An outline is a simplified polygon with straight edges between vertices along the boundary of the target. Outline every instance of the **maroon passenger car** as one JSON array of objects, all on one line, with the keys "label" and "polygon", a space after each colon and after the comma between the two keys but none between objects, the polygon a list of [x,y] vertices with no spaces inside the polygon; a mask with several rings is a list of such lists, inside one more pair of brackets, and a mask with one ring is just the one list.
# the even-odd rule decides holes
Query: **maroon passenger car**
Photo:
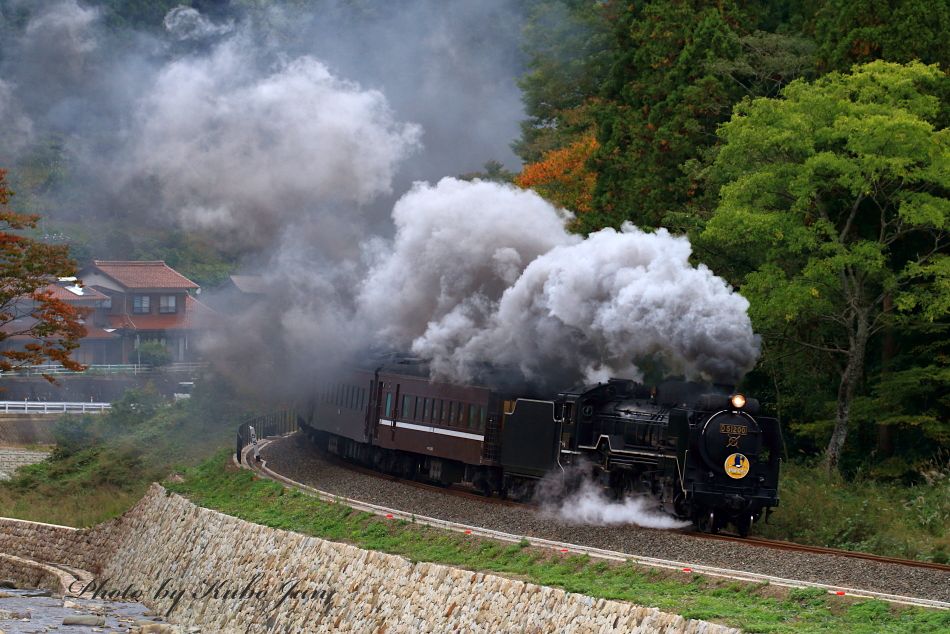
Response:
[{"label": "maroon passenger car", "polygon": [[385,364],[373,369],[352,369],[319,386],[306,411],[302,413],[301,426],[316,442],[330,453],[368,464],[378,469],[406,477],[422,476],[445,484],[466,481],[485,491],[499,487],[499,423],[504,404],[501,395],[486,387],[431,382],[426,367],[410,362]]}]

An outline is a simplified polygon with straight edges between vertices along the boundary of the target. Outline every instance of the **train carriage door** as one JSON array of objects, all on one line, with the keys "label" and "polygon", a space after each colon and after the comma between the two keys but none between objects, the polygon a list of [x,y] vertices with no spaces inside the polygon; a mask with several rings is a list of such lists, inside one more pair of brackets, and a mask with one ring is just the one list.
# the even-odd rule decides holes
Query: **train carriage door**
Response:
[{"label": "train carriage door", "polygon": [[382,411],[384,394],[384,383],[377,378],[371,392],[374,396],[370,407],[368,408],[371,413],[372,419],[372,424],[375,431],[374,436],[379,437],[379,423]]},{"label": "train carriage door", "polygon": [[391,438],[395,439],[396,423],[397,419],[400,415],[399,407],[400,405],[400,384],[396,383],[394,388],[391,386],[387,396],[387,417],[391,422]]}]

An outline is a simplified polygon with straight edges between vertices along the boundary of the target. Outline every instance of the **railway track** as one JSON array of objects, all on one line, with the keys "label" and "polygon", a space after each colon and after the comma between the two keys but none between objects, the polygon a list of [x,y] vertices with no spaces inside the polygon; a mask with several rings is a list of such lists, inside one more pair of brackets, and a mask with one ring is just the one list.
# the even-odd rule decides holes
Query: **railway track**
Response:
[{"label": "railway track", "polygon": [[[615,562],[629,561],[642,565],[753,583],[763,583],[790,588],[819,588],[833,595],[883,600],[899,604],[950,610],[950,601],[915,597],[815,582],[707,565],[637,555],[595,547],[515,534],[422,515],[333,494],[291,479],[267,467],[266,461],[255,464],[244,459],[241,466],[255,470],[261,475],[326,501],[343,503],[352,508],[376,514],[391,520],[404,520],[452,531],[512,543],[529,542],[533,547],[549,548],[562,554],[580,554]],[[704,538],[725,541],[733,541],[764,548],[781,549],[823,555],[829,555],[867,559],[890,565],[901,565],[947,571],[950,581],[950,566],[921,562],[878,557],[862,553],[804,546],[787,542],[755,539],[750,540],[726,535],[700,534]],[[413,481],[402,480],[341,461],[340,465],[370,476],[454,496],[474,497],[483,503],[489,499],[475,493]],[[494,503],[521,505],[514,502],[495,499]],[[273,441],[265,439],[261,448]]]},{"label": "railway track", "polygon": [[[684,529],[678,532],[697,538],[739,543],[758,547],[822,555],[831,555],[895,565],[901,565],[935,570],[945,572],[950,576],[950,565],[938,563],[881,556],[875,554],[808,545],[779,540],[773,540],[757,537],[742,537],[725,533],[712,534],[688,529]],[[525,503],[494,497],[488,497],[461,487],[451,486],[446,487],[410,479],[402,478],[370,469],[321,452],[321,457],[328,462],[358,473],[424,490],[434,491],[442,494],[477,500],[482,503],[486,503],[509,506],[524,506]]]},{"label": "railway track", "polygon": [[791,542],[754,537],[744,538],[727,534],[711,534],[688,530],[687,534],[700,538],[741,543],[760,547],[822,555],[831,555],[895,565],[899,565],[929,569],[945,572],[950,576],[950,565],[933,562],[901,559],[876,555],[867,553],[807,545]]}]

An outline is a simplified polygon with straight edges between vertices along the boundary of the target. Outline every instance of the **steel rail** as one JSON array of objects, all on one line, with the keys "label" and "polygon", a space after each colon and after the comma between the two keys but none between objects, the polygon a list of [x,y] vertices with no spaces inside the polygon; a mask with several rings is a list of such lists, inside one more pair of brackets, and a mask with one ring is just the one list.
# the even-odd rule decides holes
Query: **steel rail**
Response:
[{"label": "steel rail", "polygon": [[[950,610],[950,602],[923,598],[912,597],[861,589],[786,578],[777,576],[672,560],[648,557],[575,544],[509,533],[416,514],[329,493],[288,478],[267,467],[266,460],[256,463],[246,460],[251,447],[245,447],[240,465],[232,454],[232,459],[237,466],[254,471],[271,479],[327,502],[344,504],[354,509],[371,513],[393,520],[401,520],[451,531],[513,543],[525,542],[535,547],[549,548],[563,554],[578,554],[615,562],[631,562],[641,565],[754,583],[763,583],[790,588],[819,588],[833,595],[882,600],[905,605]],[[259,443],[259,449],[268,446],[274,439],[268,439]]]},{"label": "steel rail", "polygon": [[752,546],[823,555],[831,555],[865,560],[894,565],[899,565],[937,570],[950,574],[950,565],[934,562],[911,560],[883,556],[857,551],[850,551],[818,546],[814,546],[779,540],[773,540],[757,537],[751,537],[743,538],[738,536],[726,534],[713,534],[696,531],[687,531],[688,535],[701,538],[740,543]]}]

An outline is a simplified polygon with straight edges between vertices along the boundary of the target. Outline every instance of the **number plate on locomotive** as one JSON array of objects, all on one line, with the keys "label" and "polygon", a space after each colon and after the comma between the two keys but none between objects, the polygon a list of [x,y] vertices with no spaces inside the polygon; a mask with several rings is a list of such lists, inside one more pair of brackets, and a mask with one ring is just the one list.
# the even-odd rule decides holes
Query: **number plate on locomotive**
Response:
[{"label": "number plate on locomotive", "polygon": [[742,425],[738,425],[721,423],[719,427],[720,433],[723,434],[733,436],[743,436],[748,434],[748,427]]}]

